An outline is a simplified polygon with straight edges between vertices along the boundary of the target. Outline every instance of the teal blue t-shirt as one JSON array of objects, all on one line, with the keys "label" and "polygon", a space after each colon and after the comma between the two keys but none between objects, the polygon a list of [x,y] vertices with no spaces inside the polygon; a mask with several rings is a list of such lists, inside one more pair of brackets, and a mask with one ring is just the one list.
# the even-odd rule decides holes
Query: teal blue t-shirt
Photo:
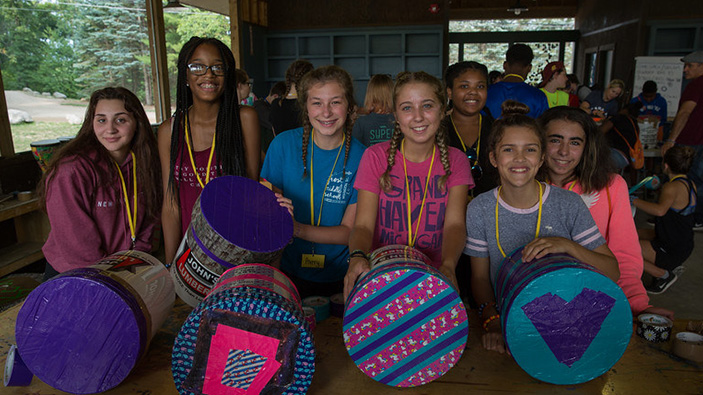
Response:
[{"label": "teal blue t-shirt", "polygon": [[[359,163],[365,148],[356,138],[352,140],[346,167],[344,165],[344,146],[333,171],[331,170],[340,149],[323,150],[309,142],[307,154],[307,175],[303,178],[302,145],[303,128],[298,128],[278,134],[269,147],[261,173],[262,177],[281,190],[284,196],[292,200],[295,220],[303,224],[310,224],[310,169],[313,168],[314,208],[315,223],[320,213],[320,206],[322,202],[322,193],[329,177],[329,183],[325,192],[320,222],[320,226],[339,226],[347,207],[357,202],[357,193],[353,187]],[[344,245],[321,244],[296,238],[285,248],[281,264],[283,270],[305,280],[316,282],[332,282],[342,280],[347,270],[348,246]],[[314,248],[315,254],[325,255],[324,268],[305,268],[301,266],[303,254],[311,254]],[[314,148],[314,163],[309,162]]]}]

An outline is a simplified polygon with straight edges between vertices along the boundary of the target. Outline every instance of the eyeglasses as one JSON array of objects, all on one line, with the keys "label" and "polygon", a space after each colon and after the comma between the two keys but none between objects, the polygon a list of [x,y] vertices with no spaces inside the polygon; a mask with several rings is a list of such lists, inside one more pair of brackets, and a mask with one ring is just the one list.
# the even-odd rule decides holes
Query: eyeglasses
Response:
[{"label": "eyeglasses", "polygon": [[226,70],[224,65],[216,65],[208,66],[203,64],[197,63],[192,63],[187,65],[189,71],[194,75],[198,76],[205,75],[209,68],[215,76],[224,76]]},{"label": "eyeglasses", "polygon": [[467,157],[472,164],[471,168],[472,176],[474,181],[478,181],[482,176],[483,172],[481,167],[478,161],[478,155],[474,147],[468,147],[466,153]]},{"label": "eyeglasses", "polygon": [[245,83],[250,87],[253,87],[253,82],[249,81]]}]

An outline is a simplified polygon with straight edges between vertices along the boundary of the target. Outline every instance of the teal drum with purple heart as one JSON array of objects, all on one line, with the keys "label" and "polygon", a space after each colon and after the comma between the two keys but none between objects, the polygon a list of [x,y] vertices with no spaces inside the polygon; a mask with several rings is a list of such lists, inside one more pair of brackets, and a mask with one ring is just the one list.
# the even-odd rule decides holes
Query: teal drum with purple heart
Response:
[{"label": "teal drum with purple heart", "polygon": [[505,344],[520,367],[533,377],[549,383],[566,385],[582,383],[597,377],[608,371],[622,356],[630,340],[632,332],[632,314],[626,297],[618,285],[595,268],[566,254],[553,254],[528,262],[522,262],[522,248],[518,248],[504,259],[493,284],[501,320]]}]

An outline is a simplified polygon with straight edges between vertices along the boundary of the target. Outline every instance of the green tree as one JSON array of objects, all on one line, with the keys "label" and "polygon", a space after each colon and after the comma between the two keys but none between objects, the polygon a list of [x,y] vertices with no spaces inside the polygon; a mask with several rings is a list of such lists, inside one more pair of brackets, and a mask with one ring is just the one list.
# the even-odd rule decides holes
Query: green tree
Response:
[{"label": "green tree", "polygon": [[62,17],[65,7],[61,4],[39,3],[22,0],[0,0],[0,61],[0,66],[3,70],[3,77],[5,88],[17,90],[26,87],[39,91],[59,91],[70,96],[78,92],[74,80],[75,74],[72,69],[73,53],[69,40],[63,39],[71,33],[70,21]]}]

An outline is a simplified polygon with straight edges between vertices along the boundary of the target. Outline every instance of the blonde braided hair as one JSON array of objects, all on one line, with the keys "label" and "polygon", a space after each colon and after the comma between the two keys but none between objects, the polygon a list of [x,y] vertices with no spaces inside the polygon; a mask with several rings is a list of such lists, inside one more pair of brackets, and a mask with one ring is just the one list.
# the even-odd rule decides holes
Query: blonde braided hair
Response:
[{"label": "blonde braided hair", "polygon": [[[440,106],[440,114],[444,114],[447,101],[446,96],[446,92],[442,84],[438,79],[423,71],[418,72],[402,72],[397,75],[393,91],[393,99],[394,109],[397,109],[399,93],[404,86],[410,83],[421,83],[429,85],[432,89]],[[389,192],[391,188],[390,172],[395,164],[395,157],[403,137],[399,123],[396,121],[394,130],[389,149],[387,151],[387,166],[386,170],[379,179],[379,184],[382,190]],[[441,190],[445,191],[448,178],[451,174],[446,129],[443,122],[440,125],[435,136],[435,142],[440,152],[440,159],[445,173],[439,180],[438,185]]]}]

